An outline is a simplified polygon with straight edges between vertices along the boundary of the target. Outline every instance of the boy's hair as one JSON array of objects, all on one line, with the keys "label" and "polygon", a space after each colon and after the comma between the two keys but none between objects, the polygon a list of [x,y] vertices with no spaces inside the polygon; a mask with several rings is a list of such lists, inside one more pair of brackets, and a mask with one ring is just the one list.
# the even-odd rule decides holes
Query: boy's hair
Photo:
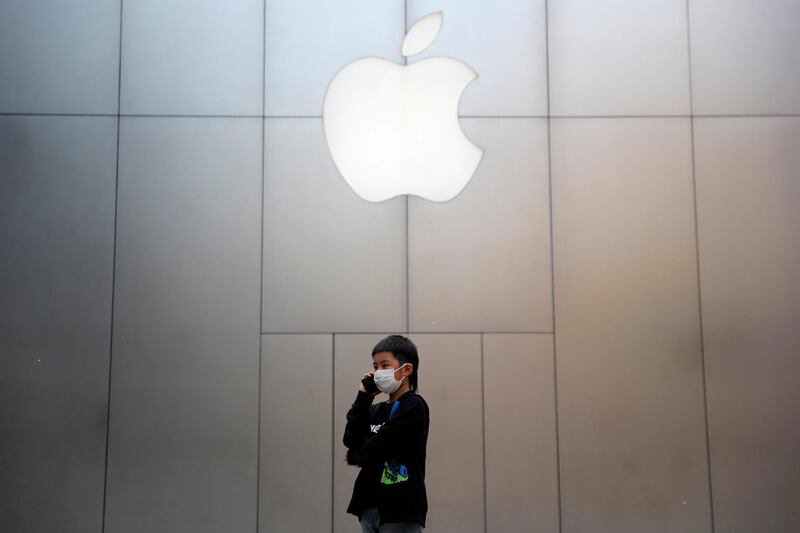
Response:
[{"label": "boy's hair", "polygon": [[401,364],[409,363],[413,365],[413,371],[409,378],[410,386],[414,391],[418,391],[418,372],[419,358],[417,349],[414,343],[409,339],[401,335],[391,335],[381,340],[372,350],[372,356],[380,352],[387,351],[392,353]]}]

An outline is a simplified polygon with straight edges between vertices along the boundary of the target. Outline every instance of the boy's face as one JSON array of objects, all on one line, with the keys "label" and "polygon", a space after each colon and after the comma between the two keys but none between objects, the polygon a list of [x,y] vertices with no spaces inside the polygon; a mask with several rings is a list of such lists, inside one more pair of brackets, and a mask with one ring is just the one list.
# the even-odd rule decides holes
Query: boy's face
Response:
[{"label": "boy's face", "polygon": [[[385,351],[383,352],[379,352],[373,355],[373,366],[375,370],[393,368],[398,369],[401,365],[392,352]],[[410,362],[394,374],[395,379],[399,380],[403,379],[403,376],[410,376],[413,371],[413,365]]]}]

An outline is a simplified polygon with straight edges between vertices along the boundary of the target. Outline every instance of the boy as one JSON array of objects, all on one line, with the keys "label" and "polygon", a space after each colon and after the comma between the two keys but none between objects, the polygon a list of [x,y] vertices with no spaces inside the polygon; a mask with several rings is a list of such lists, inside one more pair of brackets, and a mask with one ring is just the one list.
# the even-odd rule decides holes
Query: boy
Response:
[{"label": "boy", "polygon": [[[362,378],[373,376],[378,390],[372,394],[361,384],[355,400],[348,412],[343,441],[346,447],[345,462],[360,468],[347,512],[357,516],[363,533],[420,533],[425,524],[428,505],[424,480],[425,474],[426,448],[429,424],[429,407],[417,391],[419,358],[416,347],[410,339],[400,335],[391,335],[380,341],[372,351],[374,372],[364,374]],[[389,394],[389,401],[372,404],[373,400],[381,391]]]}]

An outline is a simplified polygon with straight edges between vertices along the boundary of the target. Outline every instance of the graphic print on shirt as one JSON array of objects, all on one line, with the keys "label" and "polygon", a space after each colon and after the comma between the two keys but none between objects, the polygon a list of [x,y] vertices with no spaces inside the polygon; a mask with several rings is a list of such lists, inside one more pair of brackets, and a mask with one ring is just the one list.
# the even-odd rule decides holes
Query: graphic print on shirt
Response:
[{"label": "graphic print on shirt", "polygon": [[403,482],[408,480],[408,471],[406,466],[402,464],[398,464],[394,459],[388,462],[384,462],[384,467],[381,478],[381,484],[393,484]]}]

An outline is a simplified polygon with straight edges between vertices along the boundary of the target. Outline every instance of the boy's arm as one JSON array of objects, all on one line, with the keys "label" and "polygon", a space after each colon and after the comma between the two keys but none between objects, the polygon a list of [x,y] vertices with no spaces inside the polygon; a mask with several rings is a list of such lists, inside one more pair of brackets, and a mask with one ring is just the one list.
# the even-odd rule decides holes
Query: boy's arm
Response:
[{"label": "boy's arm", "polygon": [[348,454],[348,463],[353,464],[359,464],[409,452],[415,446],[424,430],[424,408],[420,401],[412,400],[400,404],[393,417],[383,424],[377,434],[370,437],[360,446],[351,446]]},{"label": "boy's arm", "polygon": [[371,412],[370,407],[375,396],[359,390],[356,398],[347,413],[346,417],[347,421],[344,432],[343,441],[344,445],[348,448],[357,448],[362,446],[368,437],[370,433]]}]

